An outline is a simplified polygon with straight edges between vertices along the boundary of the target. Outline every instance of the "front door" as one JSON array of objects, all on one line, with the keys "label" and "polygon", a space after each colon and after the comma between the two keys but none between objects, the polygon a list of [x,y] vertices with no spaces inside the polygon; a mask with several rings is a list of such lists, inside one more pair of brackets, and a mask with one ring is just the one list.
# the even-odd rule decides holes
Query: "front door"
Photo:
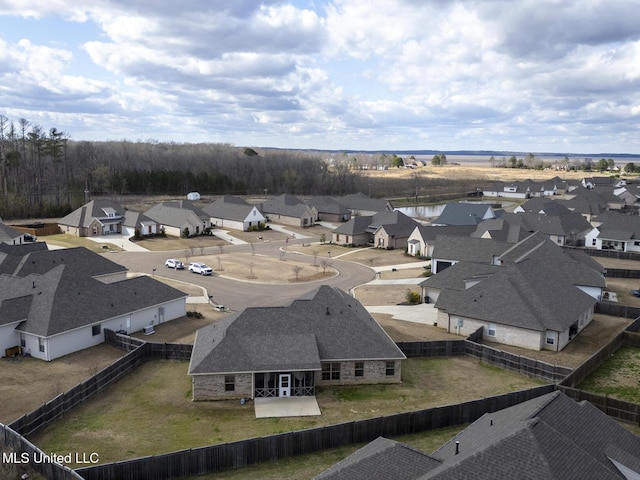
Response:
[{"label": "front door", "polygon": [[289,397],[291,392],[290,382],[291,378],[291,374],[279,374],[279,397]]}]

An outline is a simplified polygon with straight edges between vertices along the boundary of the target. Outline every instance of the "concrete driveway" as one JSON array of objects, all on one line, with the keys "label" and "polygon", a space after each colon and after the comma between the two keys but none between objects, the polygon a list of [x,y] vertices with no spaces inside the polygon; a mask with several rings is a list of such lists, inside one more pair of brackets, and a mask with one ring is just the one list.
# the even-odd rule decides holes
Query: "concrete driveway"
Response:
[{"label": "concrete driveway", "polygon": [[99,243],[110,243],[115,245],[121,248],[126,251],[139,252],[147,252],[148,250],[135,243],[130,241],[128,235],[111,234],[113,235],[96,236],[92,237],[84,237],[87,239]]}]

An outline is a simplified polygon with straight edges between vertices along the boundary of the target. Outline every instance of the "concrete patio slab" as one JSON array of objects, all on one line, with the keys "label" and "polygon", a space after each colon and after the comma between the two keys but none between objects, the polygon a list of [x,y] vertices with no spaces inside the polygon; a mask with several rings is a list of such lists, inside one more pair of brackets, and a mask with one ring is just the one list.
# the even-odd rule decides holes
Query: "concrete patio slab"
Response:
[{"label": "concrete patio slab", "polygon": [[301,396],[299,397],[279,397],[257,398],[254,399],[256,418],[289,417],[304,416],[316,416],[321,415],[321,413],[315,396]]}]

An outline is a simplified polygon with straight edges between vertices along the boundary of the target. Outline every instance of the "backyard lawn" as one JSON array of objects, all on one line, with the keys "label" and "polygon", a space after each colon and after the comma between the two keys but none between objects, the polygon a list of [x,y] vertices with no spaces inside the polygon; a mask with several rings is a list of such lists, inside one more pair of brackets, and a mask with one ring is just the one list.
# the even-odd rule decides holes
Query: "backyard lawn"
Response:
[{"label": "backyard lawn", "polygon": [[604,364],[583,381],[578,388],[583,390],[629,402],[640,404],[640,349],[624,347],[618,350],[607,359]]},{"label": "backyard lawn", "polygon": [[252,402],[242,405],[237,401],[191,402],[191,381],[187,374],[188,361],[155,361],[144,364],[129,375],[29,439],[46,452],[97,452],[104,463],[196,447],[362,419],[456,403],[538,386],[542,382],[478,362],[468,357],[430,359],[411,359],[403,363],[403,384],[397,385],[345,386],[319,389],[316,396],[322,412],[322,416],[256,419]]}]

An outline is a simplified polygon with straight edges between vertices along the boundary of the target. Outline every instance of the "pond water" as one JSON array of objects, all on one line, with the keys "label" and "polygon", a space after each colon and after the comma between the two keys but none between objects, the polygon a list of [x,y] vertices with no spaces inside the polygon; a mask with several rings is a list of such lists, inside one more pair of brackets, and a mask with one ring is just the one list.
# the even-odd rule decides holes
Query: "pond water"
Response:
[{"label": "pond water", "polygon": [[[400,211],[411,218],[432,218],[440,216],[446,204],[439,204],[435,205],[428,205],[404,207],[395,208],[394,210]],[[478,203],[494,205],[498,202],[494,201],[475,202],[463,202],[466,203]],[[502,208],[506,208],[507,206],[512,204],[512,202],[502,202],[501,204]]]}]

